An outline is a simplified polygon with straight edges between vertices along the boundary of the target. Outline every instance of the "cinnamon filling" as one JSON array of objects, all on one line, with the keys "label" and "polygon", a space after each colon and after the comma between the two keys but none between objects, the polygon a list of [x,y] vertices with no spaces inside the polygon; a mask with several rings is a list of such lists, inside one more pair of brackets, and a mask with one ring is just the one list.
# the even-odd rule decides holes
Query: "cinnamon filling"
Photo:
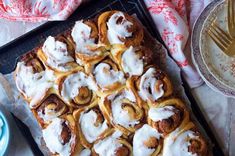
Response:
[{"label": "cinnamon filling", "polygon": [[71,137],[71,131],[67,124],[64,122],[63,122],[62,126],[63,126],[61,134],[62,144],[64,145],[70,141]]},{"label": "cinnamon filling", "polygon": [[123,146],[121,147],[119,147],[115,152],[115,156],[128,156],[129,154],[129,149],[127,147]]},{"label": "cinnamon filling", "polygon": [[80,88],[79,89],[79,94],[74,98],[74,102],[77,104],[86,104],[90,102],[92,98],[92,92],[88,87],[84,87],[84,86]]},{"label": "cinnamon filling", "polygon": [[144,141],[144,145],[149,148],[154,149],[152,148],[157,148],[159,144],[159,143],[158,139],[154,137],[150,137],[148,140]]},{"label": "cinnamon filling", "polygon": [[173,108],[174,116],[173,114],[170,118],[166,119],[161,120],[163,121],[155,122],[153,125],[153,127],[159,131],[160,133],[164,133],[167,134],[171,132],[177,128],[180,124],[182,122],[183,116],[183,111],[179,110],[181,109],[176,108],[174,110]]},{"label": "cinnamon filling", "polygon": [[[65,103],[55,95],[53,94],[50,95],[50,96],[45,99],[37,110],[37,112],[41,112],[40,111],[44,114],[45,114],[45,108],[46,108],[55,112],[59,112],[61,110],[65,107],[66,107]],[[67,110],[66,108],[65,110]]]},{"label": "cinnamon filling", "polygon": [[207,146],[205,141],[201,136],[197,136],[200,138],[192,139],[190,141],[190,146],[188,148],[189,152],[191,152],[193,154],[201,155],[203,156],[207,154]]},{"label": "cinnamon filling", "polygon": [[92,110],[97,114],[97,118],[95,124],[93,124],[97,127],[102,123],[104,122],[104,119],[99,109],[95,108]]}]

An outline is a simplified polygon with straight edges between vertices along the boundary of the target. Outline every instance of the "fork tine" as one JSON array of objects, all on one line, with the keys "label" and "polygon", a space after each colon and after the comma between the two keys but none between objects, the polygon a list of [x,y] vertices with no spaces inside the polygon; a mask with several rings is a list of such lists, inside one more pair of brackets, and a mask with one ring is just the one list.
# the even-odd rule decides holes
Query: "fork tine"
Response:
[{"label": "fork tine", "polygon": [[213,23],[212,22],[211,28],[215,30],[219,35],[222,35],[220,36],[224,39],[222,40],[225,40],[230,43],[232,43],[232,39],[233,40],[229,34],[220,28],[217,24]]},{"label": "fork tine", "polygon": [[231,0],[228,0],[228,5],[227,12],[228,24],[229,24],[228,27],[231,23],[231,16],[230,12],[231,8]]},{"label": "fork tine", "polygon": [[227,12],[228,16],[228,22],[230,28],[230,25],[233,29],[235,27],[235,23],[234,8],[234,0],[228,0],[228,9],[227,10],[228,14]]},{"label": "fork tine", "polygon": [[208,29],[208,33],[211,38],[222,51],[224,51],[228,48],[222,43],[221,44],[220,38],[217,37],[219,36],[217,36],[209,30]]},{"label": "fork tine", "polygon": [[233,21],[233,27],[235,27],[235,21],[234,8],[234,0],[231,0],[232,9],[232,13],[231,13]]}]

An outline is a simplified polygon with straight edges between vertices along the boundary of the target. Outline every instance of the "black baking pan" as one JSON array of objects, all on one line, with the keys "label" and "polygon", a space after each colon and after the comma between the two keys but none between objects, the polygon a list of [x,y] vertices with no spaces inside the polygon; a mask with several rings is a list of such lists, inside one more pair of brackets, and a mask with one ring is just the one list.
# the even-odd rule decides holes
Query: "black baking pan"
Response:
[{"label": "black baking pan", "polygon": [[[48,22],[11,42],[7,44],[0,48],[0,73],[7,74],[14,71],[17,60],[18,57],[30,51],[36,47],[46,39],[50,35],[54,36],[59,34],[72,27],[75,21],[82,19],[93,18],[98,14],[105,11],[110,10],[119,10],[125,12],[129,14],[136,14],[138,18],[151,34],[164,45],[164,44],[158,32],[155,27],[153,22],[144,4],[143,0],[94,0],[80,6],[73,14],[68,20],[61,22]],[[211,128],[207,122],[199,106],[190,93],[190,89],[185,81],[183,86],[191,104],[191,107],[194,114],[197,114],[196,118],[204,129],[207,134],[213,145],[213,156],[223,156],[224,154]],[[27,127],[20,121],[16,119],[17,124],[26,138],[32,150],[35,155],[42,155],[42,154],[33,139]]]}]

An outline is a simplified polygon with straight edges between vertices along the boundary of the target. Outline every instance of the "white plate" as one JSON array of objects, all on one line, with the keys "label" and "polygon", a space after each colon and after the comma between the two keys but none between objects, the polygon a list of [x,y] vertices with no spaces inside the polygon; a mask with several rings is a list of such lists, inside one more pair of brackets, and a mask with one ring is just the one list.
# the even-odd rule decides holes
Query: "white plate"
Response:
[{"label": "white plate", "polygon": [[[214,13],[220,6],[224,5],[224,2],[220,0],[215,0],[210,4],[208,5],[199,17],[194,26],[194,27],[192,35],[192,42],[191,46],[192,50],[192,55],[193,61],[199,73],[205,81],[210,86],[217,91],[221,92],[222,93],[227,96],[234,97],[235,97],[235,88],[234,90],[235,83],[233,83],[234,79],[234,78],[229,77],[228,79],[226,75],[227,73],[220,72],[219,71],[220,75],[218,74],[218,70],[215,65],[213,66],[216,68],[211,68],[211,65],[207,63],[209,62],[213,65],[215,63],[212,61],[216,61],[216,65],[218,65],[218,60],[216,60],[217,55],[213,55],[216,53],[206,53],[200,46],[200,44],[203,40],[203,45],[206,46],[210,47],[212,46],[218,50],[215,52],[224,57],[228,57],[221,52],[207,35],[206,33],[201,31],[205,29],[206,23]],[[207,38],[201,38],[201,36],[207,36]],[[210,58],[208,57],[213,57],[214,58]]]},{"label": "white plate", "polygon": [[223,53],[209,36],[207,32],[207,31],[210,26],[213,19],[217,18],[216,22],[219,26],[221,28],[227,32],[227,4],[226,2],[222,2],[214,8],[205,21],[202,28],[200,37],[201,39],[199,44],[200,48],[200,50],[203,60],[207,67],[210,73],[219,81],[228,87],[235,89],[235,58],[227,56],[227,55]]}]

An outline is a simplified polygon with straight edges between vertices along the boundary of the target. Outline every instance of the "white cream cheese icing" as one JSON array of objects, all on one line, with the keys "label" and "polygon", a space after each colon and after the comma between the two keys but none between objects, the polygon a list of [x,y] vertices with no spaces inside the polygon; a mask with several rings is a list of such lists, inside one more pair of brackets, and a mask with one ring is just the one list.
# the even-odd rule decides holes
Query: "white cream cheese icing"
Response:
[{"label": "white cream cheese icing", "polygon": [[79,156],[91,156],[91,150],[89,149],[84,149],[80,152]]},{"label": "white cream cheese icing", "polygon": [[71,146],[75,141],[75,136],[73,135],[71,135],[69,142],[63,145],[62,143],[61,134],[63,127],[62,125],[64,121],[63,119],[62,119],[57,118],[53,119],[49,126],[45,129],[42,130],[43,137],[46,144],[50,151],[54,154],[58,153],[61,156],[67,156],[71,154]]},{"label": "white cream cheese icing", "polygon": [[54,37],[50,36],[49,36],[44,43],[42,49],[45,54],[47,57],[47,64],[53,68],[57,69],[61,71],[68,71],[72,68],[68,66],[67,67],[66,63],[73,62],[74,60],[74,58],[70,56],[67,50],[67,46],[65,43],[58,41],[56,41]]},{"label": "white cream cheese icing", "polygon": [[143,68],[144,66],[143,61],[140,57],[139,59],[138,53],[137,55],[134,48],[132,47],[134,46],[130,46],[122,55],[122,67],[125,73],[129,73],[131,75],[136,75],[138,76],[142,74],[143,72]]},{"label": "white cream cheese icing", "polygon": [[102,156],[114,156],[116,151],[119,147],[122,147],[122,144],[119,143],[117,139],[123,134],[119,131],[115,131],[112,135],[108,137],[103,140],[100,141],[94,145],[94,149],[96,153]]},{"label": "white cream cheese icing", "polygon": [[91,90],[97,91],[97,86],[94,80],[90,77],[85,74],[86,73],[81,72],[77,72],[77,73],[72,74],[67,77],[66,78],[63,83],[62,86],[61,94],[65,101],[68,102],[76,97],[79,93],[79,88],[83,87],[87,87]]},{"label": "white cream cheese icing", "polygon": [[[90,39],[91,31],[91,27],[90,27],[84,23],[83,22],[81,19],[79,22],[78,20],[72,30],[71,35],[73,39],[76,44],[76,53],[80,53],[85,54],[89,56],[99,55],[98,54],[101,52],[97,51],[91,51],[88,47],[95,47],[99,46],[95,44],[95,39],[91,38]],[[77,58],[76,61],[78,64],[82,65],[83,63],[83,61]]]},{"label": "white cream cheese icing", "polygon": [[114,71],[116,70],[111,69],[110,65],[106,63],[101,63],[97,65],[94,70],[93,73],[95,77],[97,84],[102,88],[104,88],[117,82],[120,82],[118,83],[124,84],[125,82],[125,80],[123,72],[119,71]]},{"label": "white cream cheese icing", "polygon": [[135,132],[133,140],[133,156],[151,156],[151,154],[156,150],[153,148],[149,148],[143,143],[147,141],[152,137],[153,137],[157,139],[160,139],[161,135],[159,132],[147,124],[145,124],[139,129]]},{"label": "white cream cheese icing", "polygon": [[[133,24],[125,18],[124,14],[121,12],[116,12],[118,13],[114,13],[110,18],[107,23],[108,30],[107,32],[107,36],[110,43],[111,44],[123,44],[123,43],[120,39],[120,38],[124,38],[129,37],[133,34],[130,32],[128,32],[128,28],[132,26]],[[121,16],[122,20],[121,23],[116,23]]]},{"label": "white cream cheese icing", "polygon": [[195,136],[194,132],[190,130],[188,130],[182,133],[179,133],[179,129],[176,129],[176,130],[169,134],[169,136],[165,138],[164,143],[163,154],[161,155],[166,156],[179,156],[177,155],[184,156],[197,156],[197,154],[192,154],[192,153],[188,151],[189,146],[191,145],[190,140],[191,139],[197,138],[199,136]]},{"label": "white cream cheese icing", "polygon": [[174,107],[172,106],[164,106],[166,107],[154,108],[150,108],[148,112],[148,114],[149,118],[155,122],[160,121],[164,120],[162,119],[167,119],[174,115],[174,111],[173,113]]},{"label": "white cream cheese icing", "polygon": [[26,97],[31,99],[30,103],[30,107],[32,108],[43,98],[45,94],[48,89],[54,86],[52,82],[56,79],[55,78],[53,71],[49,70],[46,70],[39,73],[33,73],[33,71],[32,67],[24,66],[26,65],[22,62],[19,62],[17,65],[16,82],[17,88],[22,92],[23,92]]},{"label": "white cream cheese icing", "polygon": [[[157,100],[164,95],[163,84],[160,80],[157,80],[154,76],[154,75],[156,71],[154,68],[149,68],[141,77],[139,86],[140,90],[139,89],[139,94],[144,101],[148,100],[155,101]],[[159,86],[158,88],[155,86]],[[149,90],[150,88],[151,92]],[[161,84],[158,84],[159,83]]]},{"label": "white cream cheese icing", "polygon": [[49,122],[53,120],[53,119],[58,117],[60,115],[58,114],[53,110],[49,109],[48,110],[45,106],[44,112],[41,112],[44,110],[41,110],[38,112],[38,116],[42,119],[44,120],[42,121]]},{"label": "white cream cheese icing", "polygon": [[95,111],[91,110],[89,112],[85,112],[81,113],[80,120],[79,118],[80,125],[82,132],[84,135],[86,139],[89,143],[93,143],[98,137],[99,136],[108,128],[106,120],[101,124],[99,124],[96,128],[95,124],[97,119],[97,115]]},{"label": "white cream cheese icing", "polygon": [[136,99],[132,91],[128,90],[124,90],[120,95],[116,96],[116,94],[110,95],[108,98],[111,102],[112,117],[112,121],[114,124],[118,124],[123,126],[127,128],[132,127],[133,127],[140,122],[139,121],[131,118],[128,113],[128,111],[123,109],[122,105],[123,103],[123,99],[126,99],[132,102],[131,104],[135,104],[136,100]]}]

